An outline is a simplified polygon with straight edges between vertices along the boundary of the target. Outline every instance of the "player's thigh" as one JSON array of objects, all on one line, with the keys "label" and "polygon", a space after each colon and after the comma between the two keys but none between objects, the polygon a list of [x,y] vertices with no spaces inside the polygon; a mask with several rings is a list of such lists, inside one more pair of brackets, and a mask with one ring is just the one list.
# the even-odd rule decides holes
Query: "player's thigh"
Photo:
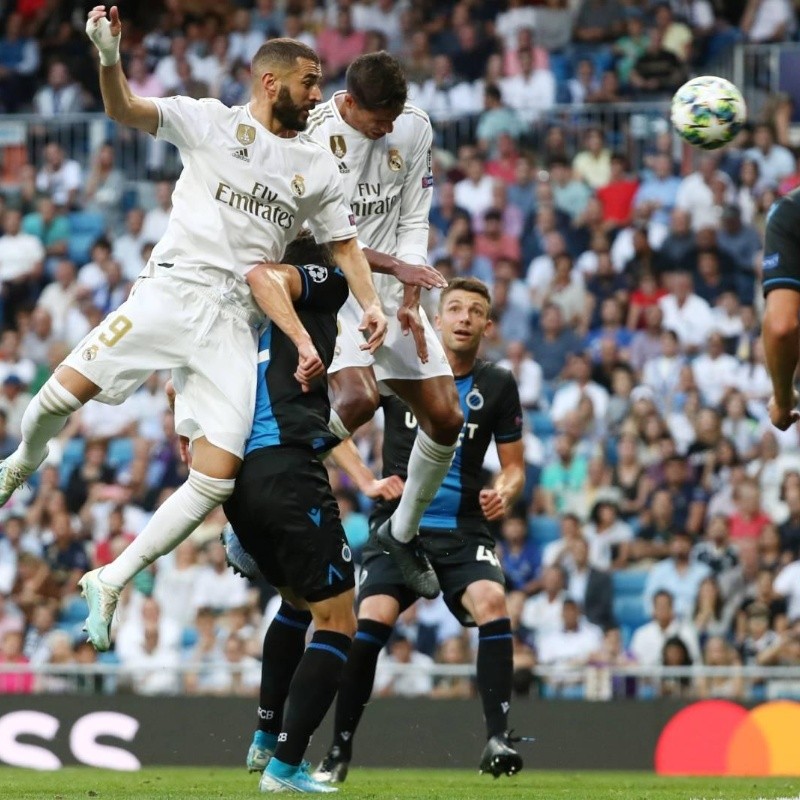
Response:
[{"label": "player's thigh", "polygon": [[201,435],[212,445],[241,459],[246,441],[252,428],[257,378],[257,331],[243,319],[218,309],[209,303],[211,313],[216,315],[205,336],[197,342],[187,366],[172,370],[176,393],[175,410],[175,428],[177,433],[194,440]]},{"label": "player's thigh", "polygon": [[329,374],[333,374],[350,367],[361,368],[372,368],[374,358],[368,351],[361,349],[361,345],[365,343],[363,332],[359,330],[362,314],[360,307],[351,293],[337,315],[337,336],[333,360],[328,370]]},{"label": "player's thigh", "polygon": [[762,261],[762,285],[768,299],[773,290],[778,288],[800,290],[800,205],[789,198],[782,198],[769,214],[765,235],[764,254]]},{"label": "player's thigh", "polygon": [[241,465],[241,459],[228,450],[223,449],[209,442],[203,435],[193,440],[192,451],[192,469],[209,477],[220,479],[230,479],[235,477]]},{"label": "player's thigh", "polygon": [[506,602],[504,585],[498,582],[495,575],[493,579],[483,578],[469,584],[464,590],[461,596],[461,604],[475,621],[477,625],[482,625],[495,620],[504,618],[509,616]]},{"label": "player's thigh", "polygon": [[153,371],[173,368],[182,364],[187,359],[183,342],[189,333],[187,322],[172,281],[157,278],[138,281],[128,299],[115,311],[110,314],[78,344],[62,363],[100,388],[95,398],[101,402],[116,404],[121,403],[140,386]]},{"label": "player's thigh", "polygon": [[416,602],[419,596],[407,587],[394,559],[377,547],[368,545],[365,551],[365,555],[359,578],[358,597],[358,619],[368,619],[388,625],[393,626],[400,614]]},{"label": "player's thigh", "polygon": [[403,380],[418,381],[441,376],[452,376],[452,372],[440,341],[432,325],[425,314],[424,310],[420,308],[420,316],[424,327],[428,353],[428,361],[424,364],[417,354],[413,336],[404,335],[396,315],[398,307],[390,302],[385,308],[388,327],[385,342],[375,353],[375,375],[378,381]]}]

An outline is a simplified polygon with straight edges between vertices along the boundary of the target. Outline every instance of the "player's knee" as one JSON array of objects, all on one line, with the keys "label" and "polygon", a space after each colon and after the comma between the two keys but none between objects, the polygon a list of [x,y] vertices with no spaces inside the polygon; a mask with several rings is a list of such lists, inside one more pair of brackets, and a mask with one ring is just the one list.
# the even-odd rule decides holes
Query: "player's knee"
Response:
[{"label": "player's knee", "polygon": [[336,396],[334,406],[338,414],[346,426],[351,432],[370,421],[378,407],[380,399],[377,387],[361,383],[349,386]]},{"label": "player's knee", "polygon": [[386,595],[374,595],[363,599],[360,604],[358,616],[359,620],[368,620],[392,627],[396,624],[399,613],[399,604],[395,599]]},{"label": "player's knee", "polygon": [[482,625],[509,616],[506,601],[504,590],[499,584],[492,584],[479,589],[473,599],[475,620],[478,625]]},{"label": "player's knee", "polygon": [[356,631],[357,623],[353,607],[354,592],[350,590],[336,597],[323,601],[310,604],[315,628],[319,630],[331,631],[343,634],[352,639]]},{"label": "player's knee", "polygon": [[464,421],[464,416],[458,404],[454,406],[450,403],[443,399],[433,405],[429,412],[429,418],[430,428],[429,435],[436,441],[443,444],[451,444],[456,441],[463,427]]}]

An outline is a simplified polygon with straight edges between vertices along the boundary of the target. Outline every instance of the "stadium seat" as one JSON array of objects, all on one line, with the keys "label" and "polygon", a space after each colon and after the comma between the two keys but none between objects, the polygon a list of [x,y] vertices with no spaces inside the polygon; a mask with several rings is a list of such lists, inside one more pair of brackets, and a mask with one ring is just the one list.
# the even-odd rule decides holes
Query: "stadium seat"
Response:
[{"label": "stadium seat", "polygon": [[89,261],[91,248],[95,241],[105,233],[106,223],[104,216],[98,213],[78,211],[70,213],[68,217],[70,228],[70,235],[68,243],[68,257],[79,267]]},{"label": "stadium seat", "polygon": [[613,602],[613,610],[617,623],[621,626],[625,626],[629,627],[633,630],[643,625],[649,621],[649,617],[645,610],[641,596],[626,596],[616,597],[615,595]]},{"label": "stadium seat", "polygon": [[181,648],[185,650],[189,650],[194,647],[198,640],[198,631],[192,627],[186,627],[183,631],[181,639]]},{"label": "stadium seat", "polygon": [[627,570],[612,572],[612,579],[615,598],[616,597],[628,596],[641,597],[643,592],[647,576],[647,572],[643,570]]},{"label": "stadium seat", "polygon": [[68,480],[74,469],[79,466],[83,458],[85,447],[85,441],[81,438],[71,438],[65,445],[59,472],[59,481],[61,486],[65,487]]},{"label": "stadium seat", "polygon": [[556,433],[556,428],[549,414],[544,412],[536,411],[531,411],[528,417],[533,433],[540,438],[548,438],[552,436]]},{"label": "stadium seat", "polygon": [[134,452],[134,447],[133,438],[113,438],[109,443],[107,459],[108,464],[116,470],[124,469],[128,467],[133,460]]},{"label": "stadium seat", "polygon": [[80,597],[75,597],[65,603],[60,615],[59,620],[63,625],[72,625],[76,623],[83,623],[89,612],[88,606],[84,599]]},{"label": "stadium seat", "polygon": [[529,519],[528,529],[530,538],[541,547],[561,537],[560,536],[560,524],[558,519],[544,516],[534,516]]}]

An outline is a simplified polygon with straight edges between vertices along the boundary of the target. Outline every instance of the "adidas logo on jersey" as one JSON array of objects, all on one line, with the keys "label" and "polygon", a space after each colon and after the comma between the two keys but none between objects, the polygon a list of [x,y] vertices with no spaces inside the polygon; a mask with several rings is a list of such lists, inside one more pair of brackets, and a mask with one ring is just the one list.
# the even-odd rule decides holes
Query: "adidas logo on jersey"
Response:
[{"label": "adidas logo on jersey", "polygon": [[250,161],[247,148],[242,148],[234,151],[232,154],[233,157],[248,163]]},{"label": "adidas logo on jersey", "polygon": [[349,169],[345,163],[340,161],[339,163],[338,161],[338,167],[340,174],[349,174],[350,170]]}]

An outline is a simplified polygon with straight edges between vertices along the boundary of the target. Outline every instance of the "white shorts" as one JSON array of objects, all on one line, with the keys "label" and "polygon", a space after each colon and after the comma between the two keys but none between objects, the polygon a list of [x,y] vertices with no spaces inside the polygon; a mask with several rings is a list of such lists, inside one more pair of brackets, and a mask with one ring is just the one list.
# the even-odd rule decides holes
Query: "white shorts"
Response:
[{"label": "white shorts", "polygon": [[204,436],[213,444],[241,458],[252,427],[257,376],[257,326],[260,320],[249,310],[222,299],[210,289],[166,276],[140,278],[128,299],[85,338],[63,362],[100,387],[96,400],[109,404],[119,404],[132,394],[156,370],[171,369],[176,391],[175,426],[177,432],[192,439]]},{"label": "white shorts", "polygon": [[387,336],[384,343],[373,355],[359,347],[365,340],[362,332],[358,330],[364,313],[352,293],[338,314],[338,333],[334,358],[328,372],[333,373],[349,367],[373,367],[376,380],[380,382],[393,379],[418,381],[441,376],[452,376],[452,372],[439,339],[423,308],[420,307],[420,314],[425,331],[429,357],[427,363],[422,363],[417,354],[413,336],[403,334],[396,315],[402,298],[381,296],[388,324]]}]

